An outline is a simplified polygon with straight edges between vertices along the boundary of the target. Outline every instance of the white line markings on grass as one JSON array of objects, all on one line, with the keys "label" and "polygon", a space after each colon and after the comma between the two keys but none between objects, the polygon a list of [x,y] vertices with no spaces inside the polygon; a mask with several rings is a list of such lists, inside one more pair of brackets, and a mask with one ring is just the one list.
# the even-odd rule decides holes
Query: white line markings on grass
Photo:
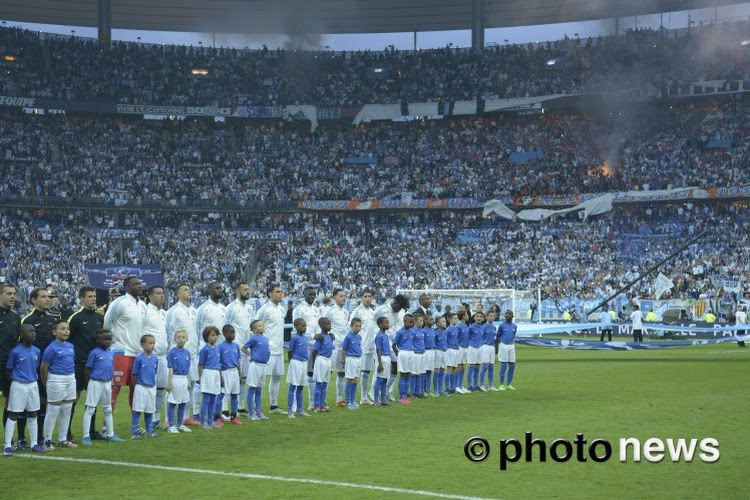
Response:
[{"label": "white line markings on grass", "polygon": [[17,457],[68,462],[83,463],[147,469],[210,475],[228,477],[295,483],[378,491],[411,495],[416,495],[428,497],[461,500],[492,500],[479,497],[441,493],[422,490],[414,490],[401,488],[343,482],[303,478],[298,478],[245,473],[229,472],[192,468],[177,467],[127,462],[82,458],[45,456],[41,455],[19,454]]},{"label": "white line markings on grass", "polygon": [[746,355],[750,351],[744,350],[729,351],[725,350],[721,351],[716,350],[714,351],[704,351],[701,353],[706,354],[737,354]]}]

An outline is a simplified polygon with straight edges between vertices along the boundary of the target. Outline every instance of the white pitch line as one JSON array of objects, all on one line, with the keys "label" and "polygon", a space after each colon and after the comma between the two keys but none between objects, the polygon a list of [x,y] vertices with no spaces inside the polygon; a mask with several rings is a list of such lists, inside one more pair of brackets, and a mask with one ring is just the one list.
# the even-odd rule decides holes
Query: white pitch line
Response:
[{"label": "white pitch line", "polygon": [[706,354],[736,354],[747,355],[748,351],[736,350],[738,351],[729,351],[726,350],[722,351],[704,351],[701,353]]},{"label": "white pitch line", "polygon": [[120,467],[142,468],[144,469],[203,474],[218,476],[295,483],[379,491],[411,495],[458,500],[493,500],[493,499],[452,494],[447,494],[422,490],[414,490],[401,488],[313,479],[287,477],[245,473],[229,472],[190,468],[156,465],[85,458],[59,457],[40,455],[20,454],[16,457],[69,462],[103,465],[110,465]]}]

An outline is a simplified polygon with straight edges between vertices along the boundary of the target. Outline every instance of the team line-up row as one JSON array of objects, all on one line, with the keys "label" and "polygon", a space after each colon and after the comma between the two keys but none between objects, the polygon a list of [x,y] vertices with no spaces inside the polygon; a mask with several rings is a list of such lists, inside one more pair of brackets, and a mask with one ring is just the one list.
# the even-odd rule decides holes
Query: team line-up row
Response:
[{"label": "team line-up row", "polygon": [[[238,344],[234,325],[206,326],[201,331],[202,346],[195,355],[188,347],[191,332],[179,328],[172,337],[174,347],[163,358],[154,354],[158,337],[146,332],[143,322],[150,308],[156,309],[163,304],[163,289],[149,288],[149,304],[144,312],[138,298],[139,279],[126,280],[126,295],[120,298],[133,301],[139,313],[126,319],[140,319],[139,353],[135,356],[117,355],[110,349],[116,336],[121,327],[127,308],[111,303],[103,322],[108,327],[96,330],[96,347],[88,353],[76,393],[77,363],[76,348],[68,340],[75,316],[52,325],[53,340],[40,356],[34,325],[25,322],[20,330],[21,343],[13,349],[7,363],[11,378],[5,435],[5,454],[12,454],[11,443],[17,419],[28,419],[32,450],[42,452],[52,449],[52,433],[59,414],[58,443],[69,447],[75,446],[68,434],[73,403],[77,402],[82,386],[87,389],[83,444],[91,445],[95,407],[102,406],[107,440],[121,441],[114,433],[112,413],[121,385],[131,385],[132,437],[157,436],[156,429],[167,429],[170,433],[189,432],[192,424],[207,430],[223,426],[225,420],[238,425],[239,404],[246,402],[249,420],[268,420],[261,408],[262,391],[268,375],[272,413],[285,413],[273,398],[274,382],[277,390],[284,367],[283,358],[274,352],[273,338],[266,334],[266,326],[277,328],[279,321],[269,321],[265,306],[277,306],[281,294],[277,284],[268,288],[269,301],[249,324],[251,335],[248,341]],[[490,391],[510,389],[515,365],[514,339],[517,329],[510,310],[497,330],[493,325],[495,313],[476,312],[470,327],[466,310],[436,318],[420,303],[421,311],[406,315],[408,301],[401,295],[372,312],[372,293],[365,291],[360,305],[345,322],[348,330],[342,341],[333,328],[337,310],[347,300],[341,291],[334,292],[334,306],[310,328],[301,316],[294,320],[295,333],[288,344],[288,417],[309,417],[302,405],[304,385],[308,384],[310,408],[318,413],[328,412],[327,387],[332,370],[338,372],[336,406],[353,410],[361,408],[355,400],[358,381],[362,380],[362,404],[378,407],[390,406],[387,396],[399,375],[399,403],[411,405],[411,399],[487,390],[483,386],[486,375]],[[46,417],[43,409],[42,440],[38,439],[36,417],[40,407],[40,391],[47,404]],[[494,355],[501,361],[499,387],[494,386]],[[165,391],[167,406],[165,426],[159,420]],[[187,405],[190,401],[192,388],[193,418],[184,419]],[[378,331],[374,336],[364,333],[373,321]],[[368,394],[369,372],[376,372]],[[145,429],[139,428],[140,414],[144,413]],[[468,389],[462,388],[465,370]],[[21,427],[18,441],[24,440]]]}]

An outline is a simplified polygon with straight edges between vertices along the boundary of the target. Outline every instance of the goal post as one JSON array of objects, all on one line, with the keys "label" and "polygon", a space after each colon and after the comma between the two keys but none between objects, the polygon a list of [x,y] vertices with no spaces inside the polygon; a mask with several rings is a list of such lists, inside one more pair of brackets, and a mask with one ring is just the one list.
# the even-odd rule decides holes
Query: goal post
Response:
[{"label": "goal post", "polygon": [[447,305],[453,313],[463,304],[469,304],[471,311],[476,313],[477,305],[481,304],[482,309],[486,312],[493,306],[497,306],[500,311],[500,316],[496,321],[502,321],[505,310],[513,310],[515,322],[531,322],[532,318],[534,322],[540,322],[541,307],[539,294],[528,290],[506,289],[413,289],[404,288],[395,290],[397,294],[403,294],[409,299],[412,311],[416,306],[420,295],[427,294],[433,299],[431,308],[439,314],[445,313]]}]

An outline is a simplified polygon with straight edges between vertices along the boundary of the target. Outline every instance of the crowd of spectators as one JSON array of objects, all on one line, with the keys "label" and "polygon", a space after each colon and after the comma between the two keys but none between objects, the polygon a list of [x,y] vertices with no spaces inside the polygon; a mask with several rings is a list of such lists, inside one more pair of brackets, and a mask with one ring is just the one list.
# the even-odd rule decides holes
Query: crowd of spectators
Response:
[{"label": "crowd of spectators", "polygon": [[[407,123],[377,122],[360,125],[323,121],[313,133],[299,121],[194,119],[154,121],[131,117],[39,115],[9,110],[0,111],[0,196],[71,200],[71,209],[1,209],[0,276],[19,285],[23,296],[49,279],[64,300],[72,303],[77,287],[86,282],[83,263],[161,264],[169,291],[185,280],[197,286],[196,301],[202,299],[201,285],[216,279],[227,285],[243,277],[252,280],[259,297],[264,286],[277,280],[292,298],[312,283],[325,295],[340,286],[352,295],[368,285],[382,300],[399,288],[533,288],[541,282],[545,298],[602,298],[695,235],[707,230],[707,236],[661,269],[675,282],[674,296],[690,296],[711,291],[710,273],[739,276],[745,284],[750,270],[750,209],[746,204],[688,203],[641,208],[617,206],[612,212],[585,222],[574,218],[520,224],[483,219],[477,210],[407,213],[248,213],[234,205],[315,200],[523,197],[691,187],[740,186],[750,182],[748,105],[740,94],[700,100],[665,101],[615,106],[616,99],[602,98],[597,109],[578,108],[528,116],[498,114]],[[0,29],[0,54],[16,57],[3,60],[0,95],[143,103],[234,106],[291,104],[352,105],[627,90],[654,95],[699,79],[748,79],[747,35],[748,22],[694,29],[690,35],[661,31],[638,31],[625,36],[490,48],[481,54],[451,48],[416,52],[349,52],[215,49],[116,43],[107,51],[84,39],[44,37],[16,29]],[[153,200],[189,207],[208,203],[225,210],[165,213],[135,211],[132,205]],[[86,198],[123,206],[124,210],[77,210],[75,201]],[[643,298],[653,295],[652,280],[645,280],[632,291]],[[467,244],[460,232],[477,228],[480,240]],[[208,70],[204,76],[190,73],[196,67]]]},{"label": "crowd of spectators", "polygon": [[[675,296],[694,295],[711,289],[707,275],[719,273],[734,277],[749,275],[750,211],[747,207],[687,204],[668,208],[618,209],[593,221],[553,220],[541,223],[501,224],[483,219],[476,214],[446,216],[441,220],[430,222],[415,214],[396,224],[376,224],[365,219],[340,223],[320,218],[307,226],[305,231],[293,233],[293,238],[264,252],[258,284],[281,280],[289,290],[299,294],[306,283],[317,283],[327,292],[341,285],[351,294],[365,285],[377,290],[383,298],[391,291],[400,288],[469,289],[515,288],[524,290],[535,289],[537,281],[542,283],[545,296],[587,298],[605,297],[703,231],[708,231],[705,237],[661,270],[675,281]],[[456,239],[457,231],[467,227],[499,227],[498,231],[478,242],[463,245]],[[633,292],[643,297],[653,296],[653,279],[641,283]]]},{"label": "crowd of spectators", "polygon": [[[357,127],[340,124],[325,125],[312,132],[292,122],[214,122],[209,120],[153,121],[130,118],[78,116],[43,116],[7,111],[0,114],[0,159],[7,173],[0,181],[0,194],[68,198],[96,198],[110,202],[160,200],[185,204],[192,200],[228,203],[347,199],[456,198],[489,199],[504,196],[518,196],[741,185],[749,182],[748,158],[750,138],[749,106],[739,99],[719,99],[613,112],[551,113],[530,117],[491,115],[476,118],[406,123],[379,122]],[[538,151],[543,156],[514,161],[513,153]],[[359,164],[348,163],[351,158],[367,161]]]},{"label": "crowd of spectators", "polygon": [[624,35],[584,39],[569,38],[549,43],[493,46],[480,53],[451,47],[413,52],[389,49],[379,52],[334,52],[322,50],[242,50],[231,48],[195,47],[114,42],[110,50],[101,48],[95,41],[73,37],[56,37],[10,28],[0,30],[0,53],[17,57],[0,82],[0,95],[43,96],[74,100],[107,99],[125,103],[206,106],[274,106],[291,104],[344,105],[452,100],[486,99],[633,89],[643,94],[664,93],[668,88],[699,80],[748,79],[748,49],[739,42],[749,38],[750,22],[737,22],[692,28],[690,32],[637,30]]},{"label": "crowd of spectators", "polygon": [[[104,215],[100,213],[47,213],[5,210],[0,220],[4,243],[0,256],[3,278],[16,283],[24,293],[50,279],[65,301],[74,301],[76,288],[86,281],[82,263],[161,264],[167,289],[173,292],[183,280],[196,286],[196,302],[203,297],[203,285],[217,279],[227,287],[240,278],[251,279],[260,300],[267,283],[279,282],[290,297],[300,297],[305,286],[314,284],[324,296],[341,286],[353,297],[365,287],[373,288],[381,301],[400,288],[475,289],[511,288],[533,290],[541,282],[544,298],[603,298],[704,230],[708,234],[660,269],[676,283],[671,296],[684,298],[715,290],[708,278],[712,273],[741,278],[744,287],[750,268],[750,206],[740,204],[688,203],[640,208],[617,207],[612,212],[583,223],[574,216],[538,223],[512,223],[482,218],[478,211],[439,211],[428,213],[344,213],[244,214],[183,217],[178,214]],[[284,240],[251,239],[247,232],[268,229],[285,232]],[[630,292],[645,299],[653,295],[653,276],[640,283]],[[457,235],[465,229],[493,230],[481,233],[480,241],[465,244]]]}]

